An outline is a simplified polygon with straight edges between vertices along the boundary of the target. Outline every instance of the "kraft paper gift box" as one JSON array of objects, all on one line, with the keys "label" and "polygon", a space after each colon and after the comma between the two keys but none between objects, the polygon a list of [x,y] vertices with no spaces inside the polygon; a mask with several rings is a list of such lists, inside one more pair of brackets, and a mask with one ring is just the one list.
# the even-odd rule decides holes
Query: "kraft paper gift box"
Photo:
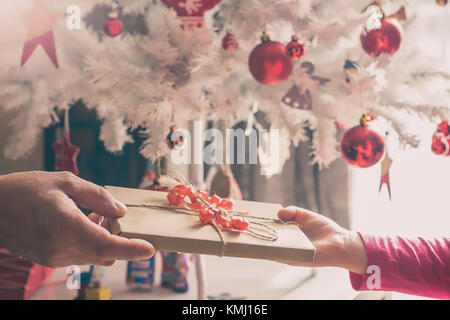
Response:
[{"label": "kraft paper gift box", "polygon": [[[278,235],[278,239],[274,241],[256,238],[246,233],[225,230],[221,231],[225,241],[223,242],[217,230],[212,225],[205,225],[201,223],[198,216],[188,214],[164,207],[168,206],[167,192],[152,191],[114,187],[105,187],[112,193],[114,197],[128,206],[128,212],[124,217],[116,219],[109,219],[111,233],[128,238],[142,239],[151,242],[157,250],[199,254],[224,256],[272,260],[304,262],[313,262],[315,250],[313,245],[297,225],[272,222],[265,222],[275,229]],[[236,201],[233,211],[247,212],[249,222],[253,221],[250,216],[264,217],[277,220],[277,213],[282,205],[257,202],[243,201]],[[159,207],[145,207],[146,205]]]}]

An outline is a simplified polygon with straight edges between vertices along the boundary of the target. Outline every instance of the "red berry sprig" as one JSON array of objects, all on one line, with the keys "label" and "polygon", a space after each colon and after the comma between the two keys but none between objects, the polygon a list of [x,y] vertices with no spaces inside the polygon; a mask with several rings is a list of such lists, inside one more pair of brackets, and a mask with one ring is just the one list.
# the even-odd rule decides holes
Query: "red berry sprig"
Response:
[{"label": "red berry sprig", "polygon": [[[194,191],[191,187],[184,185],[177,185],[169,190],[167,197],[169,201],[169,205],[175,207],[179,207],[198,212],[200,221],[204,224],[215,224],[221,226],[222,228],[240,231],[244,231],[248,229],[249,225],[248,221],[242,218],[232,218],[227,212],[228,210],[232,210],[234,206],[234,200],[230,198],[221,198],[216,195],[210,197],[206,192],[198,190]],[[190,203],[185,202],[186,198],[189,198]]]}]

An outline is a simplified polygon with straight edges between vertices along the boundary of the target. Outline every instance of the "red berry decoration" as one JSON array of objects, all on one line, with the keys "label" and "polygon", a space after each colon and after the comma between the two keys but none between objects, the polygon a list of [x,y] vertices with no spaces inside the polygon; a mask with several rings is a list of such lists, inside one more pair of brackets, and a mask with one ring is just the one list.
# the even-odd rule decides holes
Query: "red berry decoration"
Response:
[{"label": "red berry decoration", "polygon": [[438,154],[436,155],[450,156],[450,121],[445,121],[440,124],[439,125],[436,131],[433,136],[431,150],[432,148],[433,153]]},{"label": "red berry decoration", "polygon": [[222,47],[224,50],[232,52],[238,49],[239,47],[239,43],[236,39],[234,35],[231,30],[228,30],[226,36],[223,38],[222,43]]},{"label": "red berry decoration", "polygon": [[270,39],[264,32],[263,34],[261,44],[254,48],[249,57],[249,69],[254,78],[259,82],[266,85],[277,85],[284,81],[291,75],[293,68],[293,63],[291,58],[286,53],[286,46],[278,42],[272,41]]},{"label": "red berry decoration", "polygon": [[372,29],[371,31],[366,30],[362,33],[360,37],[362,46],[366,53],[372,56],[376,57],[383,53],[393,55],[399,50],[402,39],[402,30],[396,19],[382,18],[380,22],[381,24],[379,28]]},{"label": "red berry decoration", "polygon": [[288,43],[286,47],[288,56],[295,60],[300,59],[305,53],[305,45],[298,40],[300,39],[296,36],[292,36],[292,40]]},{"label": "red berry decoration", "polygon": [[362,118],[360,126],[356,126],[346,132],[341,141],[341,151],[343,156],[351,165],[363,168],[371,167],[377,163],[382,157],[384,155],[385,147],[384,139],[378,134],[368,128],[367,122],[373,119],[371,116],[365,114]]}]

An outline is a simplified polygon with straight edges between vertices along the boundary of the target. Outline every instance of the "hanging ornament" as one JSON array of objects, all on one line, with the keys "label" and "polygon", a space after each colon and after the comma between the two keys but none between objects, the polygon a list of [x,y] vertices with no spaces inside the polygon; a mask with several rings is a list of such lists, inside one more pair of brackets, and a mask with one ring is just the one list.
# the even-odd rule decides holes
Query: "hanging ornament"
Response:
[{"label": "hanging ornament", "polygon": [[174,148],[179,147],[182,145],[184,140],[183,137],[182,133],[178,131],[178,127],[175,125],[173,126],[171,126],[170,131],[166,139],[170,149],[176,149]]},{"label": "hanging ornament", "polygon": [[[295,109],[307,110],[311,110],[313,106],[312,97],[310,90],[301,88],[297,83],[283,96],[282,101],[283,103],[288,106]],[[315,67],[313,63],[306,61],[301,64],[301,69],[305,69],[305,73],[309,76],[311,80],[317,81],[320,86],[321,86],[332,80],[314,75]]]},{"label": "hanging ornament", "polygon": [[346,132],[343,137],[341,143],[341,151],[343,156],[351,165],[362,168],[370,167],[377,163],[380,160],[384,153],[385,145],[383,138],[378,134],[368,128],[368,122],[374,119],[373,117],[367,114],[363,114],[360,125],[354,127]]},{"label": "hanging ornament", "polygon": [[70,132],[69,125],[68,110],[66,110],[65,115],[65,122],[63,132],[63,139],[60,141],[56,141],[52,144],[56,154],[56,157],[54,171],[67,171],[71,172],[76,175],[80,174],[79,173],[77,162],[77,157],[79,153],[80,149],[72,144],[70,140]]},{"label": "hanging ornament", "polygon": [[222,43],[222,47],[224,50],[232,52],[238,49],[239,47],[239,43],[236,39],[232,31],[230,30],[228,30],[226,36],[223,38]]},{"label": "hanging ornament", "polygon": [[119,36],[123,31],[124,27],[122,21],[118,18],[119,14],[119,4],[118,0],[112,0],[112,9],[109,13],[108,16],[108,20],[105,22],[103,30],[106,35],[113,38]]},{"label": "hanging ornament", "polygon": [[305,53],[305,45],[298,40],[300,39],[296,36],[292,36],[292,40],[288,43],[286,47],[288,56],[295,60],[300,59]]},{"label": "hanging ornament", "polygon": [[222,198],[232,198],[236,200],[242,200],[243,198],[241,190],[233,174],[229,165],[223,164],[225,165],[218,165],[216,169],[210,173],[215,173],[211,180],[210,187],[211,193],[216,195]]},{"label": "hanging ornament", "polygon": [[436,155],[450,156],[450,121],[445,121],[440,124],[439,125],[436,131],[433,136],[431,149],[433,153],[438,154]]},{"label": "hanging ornament", "polygon": [[448,2],[448,0],[436,0],[437,5],[442,6],[446,6]]},{"label": "hanging ornament", "polygon": [[[381,174],[379,192],[381,192],[382,186],[386,185],[388,192],[390,201],[392,198],[391,199],[390,179],[389,173],[393,160],[388,156],[387,145],[386,147],[386,154],[381,164]],[[386,131],[386,139],[388,135]]]},{"label": "hanging ornament", "polygon": [[291,75],[293,68],[293,63],[290,57],[286,53],[286,48],[283,44],[273,41],[272,42],[265,32],[263,32],[262,43],[255,47],[251,53],[249,59],[249,69],[254,78],[259,82],[266,85],[277,85],[284,81]]},{"label": "hanging ornament", "polygon": [[345,78],[347,83],[351,82],[351,79],[354,74],[359,73],[357,72],[361,69],[360,68],[357,62],[347,59],[345,62],[343,69],[344,69]]},{"label": "hanging ornament", "polygon": [[195,28],[201,28],[205,25],[204,18],[204,13],[209,10],[213,9],[221,0],[161,0],[166,6],[176,11],[179,18],[181,18],[182,23],[181,25],[182,29],[187,30]]},{"label": "hanging ornament", "polygon": [[365,52],[374,57],[376,57],[383,53],[394,55],[399,49],[401,44],[403,31],[398,21],[406,20],[405,8],[403,7],[393,15],[386,16],[379,3],[376,1],[370,5],[376,5],[380,11],[372,15],[360,37],[362,46]]},{"label": "hanging ornament", "polygon": [[46,2],[43,0],[34,0],[32,9],[21,14],[27,29],[26,41],[23,47],[21,62],[21,66],[22,68],[40,44],[56,68],[59,68],[59,66],[55,47],[55,43],[53,29],[58,20],[63,17],[63,13],[56,11],[50,11],[47,6]]}]

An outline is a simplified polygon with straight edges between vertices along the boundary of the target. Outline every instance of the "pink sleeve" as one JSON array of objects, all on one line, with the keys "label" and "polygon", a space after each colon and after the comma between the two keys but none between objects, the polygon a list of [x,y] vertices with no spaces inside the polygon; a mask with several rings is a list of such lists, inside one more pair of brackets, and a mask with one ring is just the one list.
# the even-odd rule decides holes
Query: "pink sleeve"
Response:
[{"label": "pink sleeve", "polygon": [[365,245],[368,261],[366,274],[360,275],[350,272],[351,284],[355,290],[369,290],[392,291],[440,299],[450,299],[450,238],[428,240],[421,238],[410,240],[400,237],[378,237],[366,235],[361,235]]}]

